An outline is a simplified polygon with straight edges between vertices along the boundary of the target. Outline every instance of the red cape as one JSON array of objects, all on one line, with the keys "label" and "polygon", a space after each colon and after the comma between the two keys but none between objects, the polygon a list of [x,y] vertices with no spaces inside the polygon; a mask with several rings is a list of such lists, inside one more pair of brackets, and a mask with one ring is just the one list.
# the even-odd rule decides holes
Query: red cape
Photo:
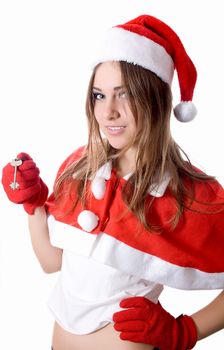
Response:
[{"label": "red cape", "polygon": [[[163,196],[154,199],[153,209],[149,213],[151,221],[155,224],[163,225],[161,234],[147,231],[139,222],[136,216],[128,210],[121,197],[121,190],[126,180],[117,176],[113,169],[110,178],[106,183],[106,191],[103,199],[98,200],[92,195],[85,209],[92,211],[99,217],[99,222],[96,228],[89,233],[97,235],[102,234],[110,236],[110,242],[116,246],[116,250],[113,254],[118,255],[115,262],[105,256],[103,262],[126,270],[131,273],[136,273],[135,265],[141,260],[144,265],[140,269],[143,275],[150,278],[154,281],[178,288],[191,289],[213,289],[224,288],[224,190],[218,182],[195,182],[195,195],[198,201],[206,202],[211,205],[203,205],[194,201],[189,209],[185,209],[176,229],[172,230],[167,222],[176,210],[176,204],[168,187]],[[72,192],[69,197],[66,193],[60,200],[60,204],[55,201],[53,193],[49,198],[46,206],[48,211],[57,221],[73,227],[82,230],[77,220],[79,214],[84,209],[79,202],[77,206],[71,213],[67,213],[71,205],[76,199],[76,193]],[[59,170],[58,175],[70,164],[81,156],[82,147],[66,159]],[[122,261],[122,252],[118,254],[120,248],[124,248],[130,258],[130,263]],[[125,214],[120,220],[120,214]],[[216,203],[213,207],[210,203]],[[220,213],[216,212],[222,209]],[[75,229],[72,235],[76,233]],[[149,201],[151,196],[149,193]]]}]

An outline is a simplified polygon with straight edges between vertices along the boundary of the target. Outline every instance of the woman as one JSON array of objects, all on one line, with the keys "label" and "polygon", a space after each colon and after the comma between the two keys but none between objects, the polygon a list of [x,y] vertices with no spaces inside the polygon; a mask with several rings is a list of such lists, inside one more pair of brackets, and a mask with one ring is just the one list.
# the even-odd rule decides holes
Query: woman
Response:
[{"label": "woman", "polygon": [[214,178],[203,173],[193,166],[172,138],[170,131],[170,119],[172,107],[171,84],[175,66],[178,74],[182,101],[175,109],[175,115],[181,121],[189,121],[195,117],[196,109],[191,101],[196,80],[196,70],[178,37],[171,28],[154,17],[143,15],[129,22],[111,29],[107,34],[99,55],[96,59],[88,90],[86,107],[89,130],[88,144],[74,152],[65,160],[58,172],[53,193],[48,197],[47,187],[40,178],[38,169],[30,156],[22,153],[4,168],[2,182],[9,199],[16,203],[22,203],[29,216],[29,224],[33,248],[45,272],[49,273],[61,270],[59,279],[49,301],[49,307],[55,318],[52,346],[54,350],[108,349],[133,350],[148,350],[153,348],[186,350],[194,347],[197,341],[224,327],[224,295],[223,291],[210,305],[190,316],[182,315],[176,319],[163,309],[158,301],[163,285],[184,289],[224,289],[223,239],[224,213],[224,191]]}]

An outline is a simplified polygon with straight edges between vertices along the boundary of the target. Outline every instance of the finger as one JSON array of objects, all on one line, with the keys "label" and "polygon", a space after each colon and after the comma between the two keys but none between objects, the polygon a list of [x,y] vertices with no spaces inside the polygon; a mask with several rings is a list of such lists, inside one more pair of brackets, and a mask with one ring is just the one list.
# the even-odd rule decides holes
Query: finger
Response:
[{"label": "finger", "polygon": [[[36,166],[36,164],[32,161],[26,161],[21,164],[21,165],[17,167],[17,172],[22,172],[28,170],[38,169],[39,172],[39,170]],[[2,169],[2,173],[3,177],[7,177],[13,175],[15,170],[15,168],[10,162]]]},{"label": "finger", "polygon": [[116,323],[114,325],[115,330],[125,332],[142,332],[144,331],[146,327],[145,322],[144,322],[140,320],[135,320],[133,321],[128,321],[124,322]]},{"label": "finger", "polygon": [[140,296],[136,297],[132,297],[124,299],[120,302],[120,307],[124,308],[139,307],[146,307],[152,303],[152,302],[144,297]]},{"label": "finger", "polygon": [[35,176],[35,178],[24,181],[19,179],[19,177],[17,177],[17,181],[16,181],[18,185],[19,185],[18,190],[17,192],[23,190],[29,190],[29,188],[30,188],[39,184],[40,184],[40,178],[36,178]]},{"label": "finger", "polygon": [[124,310],[117,312],[113,314],[113,321],[116,322],[123,322],[129,320],[145,320],[147,315],[146,312],[146,310],[141,308],[131,308],[133,309]]},{"label": "finger", "polygon": [[12,191],[7,191],[6,193],[9,199],[13,202],[18,204],[22,204],[28,201],[32,198],[39,193],[41,188],[40,183],[39,183],[29,188],[24,190]]},{"label": "finger", "polygon": [[20,171],[24,171],[30,169],[36,168],[36,163],[32,160],[25,160],[19,167],[18,165],[18,170]]},{"label": "finger", "polygon": [[18,158],[24,161],[27,160],[32,160],[32,159],[29,154],[28,154],[24,152],[20,152],[17,156],[16,158]]},{"label": "finger", "polygon": [[127,340],[133,342],[140,343],[144,343],[144,344],[146,343],[146,339],[145,338],[144,333],[140,332],[121,332],[120,335],[120,339],[123,340]]},{"label": "finger", "polygon": [[[32,185],[36,182],[37,184],[40,180],[39,175],[39,169],[35,168],[36,169],[28,170],[23,172],[17,171],[16,176],[16,181],[23,189]],[[14,181],[14,170],[12,171],[13,170],[7,171],[9,170],[4,171],[3,169],[3,174],[2,181],[3,185],[7,187],[8,185],[9,187],[10,183]]]},{"label": "finger", "polygon": [[18,193],[17,197],[20,202],[17,203],[22,203],[26,202],[30,200],[37,195],[40,191],[41,187],[39,183],[33,186],[21,191],[18,191]]},{"label": "finger", "polygon": [[34,169],[30,169],[23,171],[18,170],[17,173],[17,177],[18,181],[28,181],[36,178],[38,182],[39,176],[39,174],[40,172],[38,168],[32,168]]}]

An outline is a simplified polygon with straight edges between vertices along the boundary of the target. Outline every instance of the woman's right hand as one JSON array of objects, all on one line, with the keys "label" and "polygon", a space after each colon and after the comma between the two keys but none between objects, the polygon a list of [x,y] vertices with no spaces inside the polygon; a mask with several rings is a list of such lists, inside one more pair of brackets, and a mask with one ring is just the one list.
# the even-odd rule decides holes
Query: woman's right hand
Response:
[{"label": "woman's right hand", "polygon": [[[2,175],[2,183],[5,191],[10,201],[19,204],[23,204],[25,210],[28,214],[32,215],[37,207],[43,206],[47,199],[48,195],[48,188],[42,180],[39,175],[39,170],[32,158],[28,154],[24,153],[19,153],[13,163],[13,161],[9,163],[3,168]],[[14,165],[18,159],[16,170]],[[15,170],[16,172],[16,179],[15,176]]]}]

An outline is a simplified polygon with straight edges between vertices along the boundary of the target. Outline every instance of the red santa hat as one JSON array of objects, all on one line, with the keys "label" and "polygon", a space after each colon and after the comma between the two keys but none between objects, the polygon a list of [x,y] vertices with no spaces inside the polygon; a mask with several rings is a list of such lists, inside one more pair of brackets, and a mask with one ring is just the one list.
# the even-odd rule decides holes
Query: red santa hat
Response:
[{"label": "red santa hat", "polygon": [[107,61],[124,61],[141,66],[153,72],[165,82],[171,85],[175,68],[178,76],[180,89],[181,101],[174,109],[174,113],[177,119],[182,122],[187,122],[192,120],[197,113],[196,108],[192,102],[193,94],[197,76],[196,68],[187,53],[180,39],[177,35],[168,25],[156,18],[148,15],[142,15],[124,24],[118,25],[109,29],[106,33],[101,47],[99,51],[98,55],[94,61],[94,65]]}]

